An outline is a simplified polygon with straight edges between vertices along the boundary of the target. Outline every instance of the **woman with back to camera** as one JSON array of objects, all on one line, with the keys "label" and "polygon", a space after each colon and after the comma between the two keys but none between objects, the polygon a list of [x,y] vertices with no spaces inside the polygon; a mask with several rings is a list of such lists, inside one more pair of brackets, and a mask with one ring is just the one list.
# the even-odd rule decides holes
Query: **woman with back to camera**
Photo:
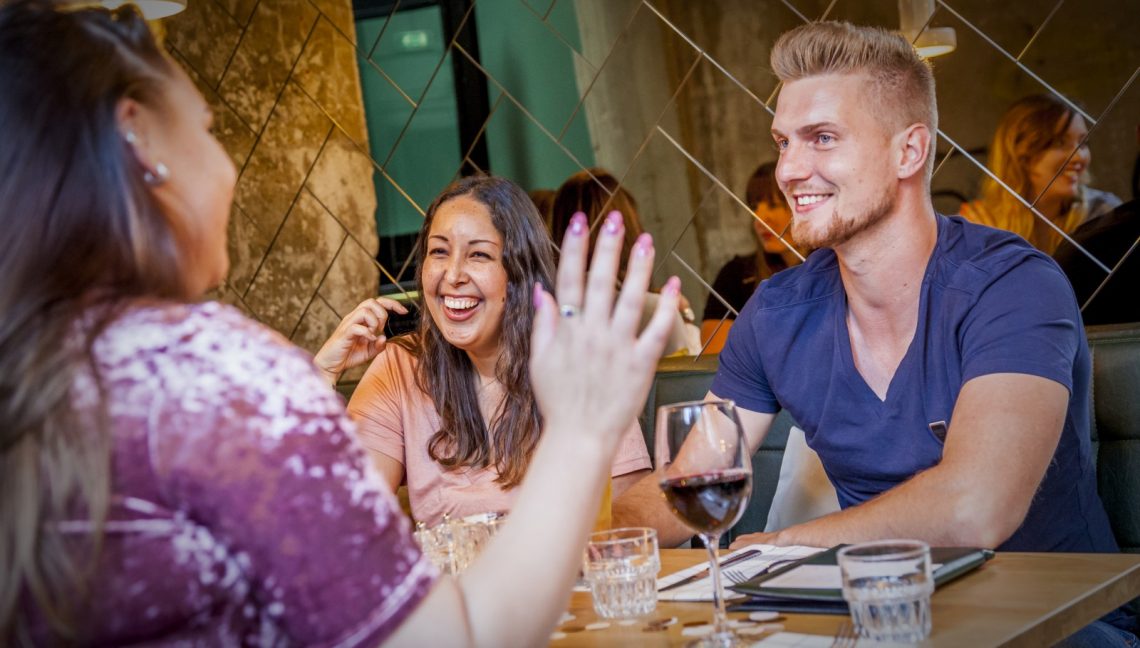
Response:
[{"label": "woman with back to camera", "polygon": [[[385,324],[390,300],[368,300],[348,315],[314,359],[334,384],[342,370],[376,356],[347,405],[358,426],[360,437],[392,491],[406,481],[414,519],[433,527],[446,514],[452,517],[509,510],[540,436],[542,422],[527,369],[533,313],[530,294],[535,282],[548,286],[552,283],[553,261],[551,241],[529,196],[510,180],[488,176],[470,176],[448,186],[427,209],[417,246],[417,288],[423,301],[416,333],[387,342],[374,333]],[[631,416],[611,470],[615,496],[646,474],[651,464],[636,417]],[[608,233],[623,235],[620,218],[606,224]],[[346,358],[352,348],[359,351],[351,362]],[[591,423],[583,413],[582,425]]]},{"label": "woman with back to camera", "polygon": [[1085,222],[1110,211],[1122,202],[1116,195],[1089,187],[1088,167],[1092,157],[1087,143],[1088,128],[1083,117],[1068,105],[1052,95],[1032,95],[1015,102],[1003,115],[994,134],[988,155],[988,165],[992,172],[1029,204],[1035,204],[1035,208],[1053,224],[1045,223],[1004,187],[988,176],[983,180],[981,198],[962,205],[961,214],[972,221],[1016,233],[1047,254],[1052,254],[1062,240],[1057,228],[1069,235]]},{"label": "woman with back to camera", "polygon": [[[210,132],[210,109],[184,73],[158,49],[137,10],[70,9],[49,0],[15,0],[0,6],[0,208],[9,241],[0,250],[0,382],[0,645],[104,645],[182,643],[196,645],[532,645],[545,641],[565,606],[610,462],[625,424],[641,407],[676,299],[677,280],[665,285],[660,313],[639,338],[634,333],[654,254],[650,240],[636,247],[623,294],[611,311],[620,237],[606,234],[599,244],[587,289],[582,283],[587,238],[578,230],[567,236],[557,284],[560,303],[574,317],[560,318],[552,296],[537,284],[530,370],[545,429],[511,517],[478,560],[459,578],[441,577],[421,555],[391,495],[365,458],[343,406],[304,353],[230,307],[197,300],[227,273],[225,234],[235,176],[233,164]],[[579,425],[581,411],[592,411],[592,426]]]}]

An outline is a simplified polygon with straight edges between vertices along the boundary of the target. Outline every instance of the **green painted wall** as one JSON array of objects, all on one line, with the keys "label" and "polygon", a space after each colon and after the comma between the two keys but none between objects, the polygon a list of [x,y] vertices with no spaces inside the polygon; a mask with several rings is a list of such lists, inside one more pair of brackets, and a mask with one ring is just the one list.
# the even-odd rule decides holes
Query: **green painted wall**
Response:
[{"label": "green painted wall", "polygon": [[[439,64],[445,48],[438,6],[394,13],[386,27],[387,17],[357,21],[358,42],[362,48],[373,48],[370,61],[361,58],[369,51],[358,52],[362,89],[368,124],[371,156],[388,170],[392,182],[377,171],[374,178],[377,192],[377,229],[381,237],[417,232],[423,219],[408,198],[425,210],[437,193],[451,181],[459,166],[459,138],[451,61],[449,57]],[[413,102],[420,105],[413,115]],[[406,198],[392,181],[408,194]]]},{"label": "green painted wall", "polygon": [[[372,159],[385,166],[392,182],[376,171],[377,226],[380,237],[418,232],[422,219],[408,197],[425,210],[437,193],[453,179],[461,163],[451,56],[438,65],[445,49],[438,6],[398,12],[391,17],[357,21],[358,56]],[[504,86],[487,83],[492,106],[504,88],[563,145],[558,145],[507,98],[503,97],[485,130],[491,172],[513,179],[526,189],[555,188],[582,165],[592,166],[594,159],[584,112],[575,110],[579,97],[573,66],[574,49],[581,48],[572,2],[559,2],[547,18],[548,26],[518,0],[482,0],[475,6],[482,66]],[[548,8],[532,1],[539,13]],[[413,102],[421,103],[413,116]],[[392,181],[409,194],[406,198]]]},{"label": "green painted wall", "polygon": [[[518,0],[493,0],[476,3],[476,14],[481,58],[484,66],[504,87],[489,83],[489,95],[492,106],[503,88],[516,99],[553,135],[562,137],[562,143],[583,166],[593,166],[594,159],[584,112],[574,112],[580,96],[576,83],[573,64],[574,50],[581,49],[576,16],[571,2],[557,2],[545,25]],[[528,190],[539,188],[556,188],[570,175],[580,170],[579,165],[526,117],[510,100],[504,96],[487,129],[490,163],[494,173],[511,178]],[[547,3],[530,0],[530,5],[540,14],[545,12]]]}]

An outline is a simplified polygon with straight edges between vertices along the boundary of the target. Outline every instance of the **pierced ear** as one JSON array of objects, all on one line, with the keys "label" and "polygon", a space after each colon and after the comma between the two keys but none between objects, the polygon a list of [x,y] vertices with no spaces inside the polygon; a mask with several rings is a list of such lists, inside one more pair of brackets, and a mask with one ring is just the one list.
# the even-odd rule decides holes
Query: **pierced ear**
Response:
[{"label": "pierced ear", "polygon": [[127,145],[138,163],[143,169],[143,178],[149,185],[156,186],[166,180],[169,173],[165,165],[155,159],[150,149],[149,128],[151,121],[150,116],[144,112],[142,105],[134,99],[124,98],[118,101],[116,107],[116,123],[121,137]]},{"label": "pierced ear", "polygon": [[142,110],[141,106],[135,99],[124,98],[117,101],[115,112],[116,124],[122,138],[135,148],[139,146],[139,135]]},{"label": "pierced ear", "polygon": [[922,172],[930,154],[931,134],[926,125],[917,122],[904,130],[901,137],[901,157],[897,175],[901,179],[910,177],[917,173]]}]

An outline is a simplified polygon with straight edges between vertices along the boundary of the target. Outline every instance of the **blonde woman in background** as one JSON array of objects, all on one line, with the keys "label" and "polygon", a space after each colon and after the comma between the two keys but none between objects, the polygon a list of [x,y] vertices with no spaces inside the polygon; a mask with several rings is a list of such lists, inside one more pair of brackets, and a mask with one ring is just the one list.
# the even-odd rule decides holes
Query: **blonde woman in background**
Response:
[{"label": "blonde woman in background", "polygon": [[[1121,201],[1116,195],[1089,187],[1088,167],[1091,157],[1087,141],[1088,129],[1084,119],[1069,106],[1052,95],[1032,95],[1015,102],[1001,118],[989,150],[989,166],[994,174],[1065,233],[1071,233],[1082,224],[1115,208]],[[980,199],[963,205],[960,214],[975,222],[1017,233],[1043,252],[1052,254],[1062,239],[1055,229],[1038,217],[1005,188],[988,176],[983,183]]]}]

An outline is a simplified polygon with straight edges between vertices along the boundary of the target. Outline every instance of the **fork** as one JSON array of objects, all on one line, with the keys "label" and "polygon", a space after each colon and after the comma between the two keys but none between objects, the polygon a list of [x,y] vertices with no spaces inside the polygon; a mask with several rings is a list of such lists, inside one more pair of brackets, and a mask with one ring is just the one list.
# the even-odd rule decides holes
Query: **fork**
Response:
[{"label": "fork", "polygon": [[750,576],[739,570],[726,570],[722,572],[728,579],[735,584],[740,584],[751,580],[759,576],[767,574],[773,571],[777,568],[782,567],[799,559],[786,559],[774,561],[755,574]]},{"label": "fork", "polygon": [[830,648],[855,648],[858,640],[858,636],[853,625],[850,620],[845,620],[837,629],[832,643]]},{"label": "fork", "polygon": [[722,572],[726,578],[734,584],[739,584],[749,581],[750,577],[742,571],[736,570],[726,570]]}]

